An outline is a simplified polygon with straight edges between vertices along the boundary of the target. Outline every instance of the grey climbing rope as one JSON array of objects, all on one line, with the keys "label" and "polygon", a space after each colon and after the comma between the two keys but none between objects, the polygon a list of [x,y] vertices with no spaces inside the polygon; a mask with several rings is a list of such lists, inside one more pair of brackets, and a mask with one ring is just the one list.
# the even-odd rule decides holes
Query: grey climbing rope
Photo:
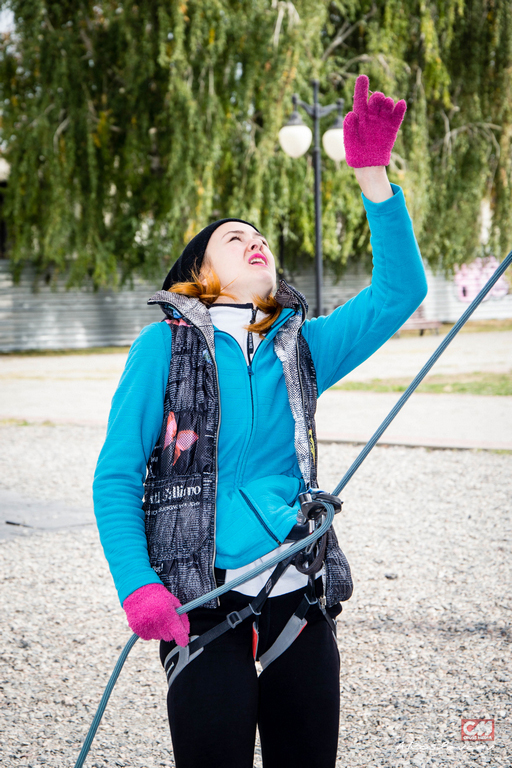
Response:
[{"label": "grey climbing rope", "polygon": [[[338,496],[347,484],[406,402],[493,286],[512,263],[512,250],[510,252],[440,344],[433,354],[417,375],[364,447],[331,495]],[[312,534],[294,544],[284,552],[275,556],[259,566],[177,609],[178,614],[186,613],[217,597],[251,579],[313,543],[327,531],[334,519],[334,507],[328,502],[318,500],[326,509],[325,521]],[[130,650],[139,638],[134,632],[122,651],[106,687],[81,751],[73,768],[82,768],[112,691]]]},{"label": "grey climbing rope", "polygon": [[[326,532],[333,522],[335,511],[333,505],[325,501],[319,499],[318,502],[324,505],[326,512],[325,520],[314,532],[268,560],[246,573],[178,608],[176,612],[180,615],[188,612],[240,585],[279,563],[284,559],[292,556],[318,539]],[[134,633],[129,640],[121,653],[106,687],[88,733],[74,767],[81,768],[89,751],[112,691],[130,650],[138,639],[138,635]]]},{"label": "grey climbing rope", "polygon": [[365,459],[406,402],[463,326],[491,289],[512,263],[512,250],[498,267],[488,281],[458,320],[417,375],[364,447],[333,492],[333,496],[338,496]]}]

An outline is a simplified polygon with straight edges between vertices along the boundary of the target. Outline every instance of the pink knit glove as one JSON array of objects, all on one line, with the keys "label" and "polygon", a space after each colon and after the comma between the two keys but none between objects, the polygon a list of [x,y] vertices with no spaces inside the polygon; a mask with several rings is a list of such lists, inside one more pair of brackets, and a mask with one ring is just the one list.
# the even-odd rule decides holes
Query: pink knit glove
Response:
[{"label": "pink knit glove", "polygon": [[407,108],[405,100],[399,100],[396,105],[391,97],[387,98],[380,92],[373,93],[368,102],[369,78],[365,75],[360,75],[356,80],[355,86],[353,110],[346,115],[343,125],[343,133],[347,164],[354,168],[373,166],[387,166],[390,162],[391,151]]},{"label": "pink knit glove", "polygon": [[167,641],[175,640],[177,644],[184,647],[188,644],[190,629],[189,620],[186,614],[178,615],[175,610],[182,605],[177,598],[167,590],[163,584],[151,583],[141,587],[127,597],[123,603],[123,608],[126,613],[129,626],[142,640],[161,639]]}]

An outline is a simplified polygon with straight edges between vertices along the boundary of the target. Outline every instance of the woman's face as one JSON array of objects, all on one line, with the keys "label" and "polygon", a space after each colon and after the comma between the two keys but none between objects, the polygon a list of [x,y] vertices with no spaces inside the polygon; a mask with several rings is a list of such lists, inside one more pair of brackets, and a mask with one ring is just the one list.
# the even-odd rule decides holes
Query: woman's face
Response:
[{"label": "woman's face", "polygon": [[240,222],[233,221],[224,223],[215,229],[208,243],[203,264],[203,270],[210,268],[218,275],[222,288],[233,294],[235,298],[219,297],[219,302],[252,303],[254,297],[266,298],[276,289],[276,270],[274,257],[265,238],[251,226]]}]

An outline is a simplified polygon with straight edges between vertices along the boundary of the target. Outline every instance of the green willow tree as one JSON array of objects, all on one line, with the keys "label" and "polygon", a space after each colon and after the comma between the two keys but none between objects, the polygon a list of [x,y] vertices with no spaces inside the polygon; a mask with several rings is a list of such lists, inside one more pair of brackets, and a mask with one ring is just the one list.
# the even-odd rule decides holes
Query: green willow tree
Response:
[{"label": "green willow tree", "polygon": [[[292,93],[311,102],[310,78],[319,77],[324,104],[343,96],[350,109],[356,75],[367,72],[371,88],[408,101],[408,110],[393,156],[389,177],[404,187],[422,251],[433,266],[448,268],[478,254],[478,220],[482,197],[490,198],[494,213],[491,245],[500,256],[511,240],[510,185],[512,181],[511,116],[511,2],[477,0],[348,2],[261,0],[140,1],[80,2],[40,0],[10,0],[17,29],[0,44],[0,83],[2,148],[12,167],[5,202],[11,240],[11,260],[16,272],[29,262],[45,275],[67,274],[71,286],[91,277],[95,285],[111,285],[134,274],[159,278],[196,231],[216,217],[235,216],[253,221],[268,237],[275,253],[283,242],[286,263],[293,267],[314,254],[313,170],[310,159],[290,160],[279,148],[276,135],[290,112]],[[369,261],[369,231],[352,170],[323,158],[323,224],[325,257],[338,272],[350,259]]]},{"label": "green willow tree", "polygon": [[327,29],[330,42],[325,46],[324,57],[330,65],[326,77],[333,90],[352,88],[353,74],[363,71],[370,76],[371,89],[407,99],[408,110],[393,153],[390,177],[403,186],[424,256],[433,268],[450,271],[452,267],[481,254],[479,241],[481,200],[489,201],[493,214],[493,224],[486,250],[502,258],[512,247],[512,2],[508,0],[388,0],[384,1],[330,2]]}]

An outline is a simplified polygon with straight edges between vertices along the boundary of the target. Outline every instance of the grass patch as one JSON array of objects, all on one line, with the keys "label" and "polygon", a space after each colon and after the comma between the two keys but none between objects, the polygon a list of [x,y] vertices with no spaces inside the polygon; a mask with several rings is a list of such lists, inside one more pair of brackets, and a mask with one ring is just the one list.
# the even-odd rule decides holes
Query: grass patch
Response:
[{"label": "grass patch", "polygon": [[25,350],[4,352],[0,351],[0,357],[37,357],[56,356],[79,355],[102,354],[113,354],[128,353],[130,346],[120,346],[118,347],[94,347],[78,349],[46,350]]},{"label": "grass patch", "polygon": [[[496,319],[468,321],[460,330],[461,333],[474,333],[498,331],[512,331],[512,318]],[[443,322],[439,330],[439,335],[446,335],[456,323]],[[400,330],[400,338],[405,337],[410,337],[419,336],[419,330],[410,329],[408,330]],[[426,330],[423,334],[433,334],[433,330]]]},{"label": "grass patch", "polygon": [[[512,372],[503,374],[475,372],[456,376],[452,375],[437,375],[427,376],[417,389],[418,392],[441,394],[465,394],[495,396],[512,396]],[[392,379],[374,379],[362,382],[348,381],[335,385],[332,389],[348,391],[397,392],[404,392],[410,384],[412,379],[394,378]]]},{"label": "grass patch", "polygon": [[50,427],[54,427],[57,425],[55,423],[48,420],[41,422],[30,422],[24,419],[7,418],[5,419],[0,419],[0,427],[6,427],[13,426],[20,427],[39,426]]},{"label": "grass patch", "polygon": [[[461,332],[473,332],[506,331],[512,331],[512,318],[506,318],[504,319],[494,319],[469,321],[462,327]],[[449,332],[456,323],[443,323],[439,333],[445,334]]]},{"label": "grass patch", "polygon": [[[22,356],[33,357],[98,354],[127,354],[130,348],[129,346],[115,346],[113,347],[94,347],[78,349],[41,350],[37,349],[29,350],[0,351],[0,357],[15,357]],[[464,325],[460,332],[512,331],[512,318],[508,319],[504,319],[469,321]],[[454,324],[444,322],[439,329],[439,335],[445,335],[450,331]],[[400,332],[400,337],[419,336],[419,330],[404,330]],[[402,391],[400,390],[378,390],[381,391]],[[431,334],[431,330],[424,333]]]}]

